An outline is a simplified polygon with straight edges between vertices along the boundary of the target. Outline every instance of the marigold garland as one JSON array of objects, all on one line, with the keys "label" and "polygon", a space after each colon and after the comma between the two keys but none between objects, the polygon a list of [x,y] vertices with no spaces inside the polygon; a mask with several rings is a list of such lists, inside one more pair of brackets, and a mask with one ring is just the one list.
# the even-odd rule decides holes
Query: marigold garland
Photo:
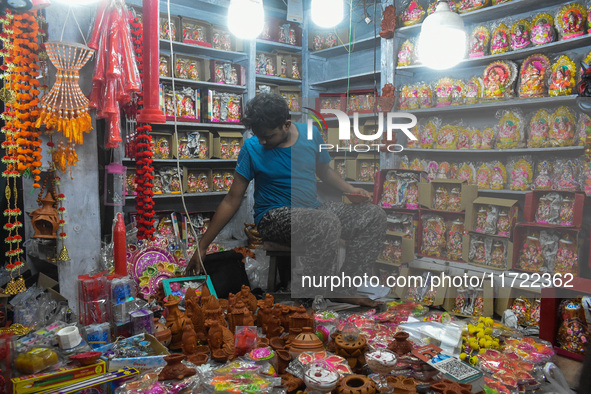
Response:
[{"label": "marigold garland", "polygon": [[7,220],[3,227],[9,233],[4,242],[10,246],[6,253],[7,269],[12,277],[5,291],[10,295],[26,290],[21,276],[14,282],[13,272],[18,270],[18,276],[24,264],[21,260],[23,251],[20,245],[23,240],[18,233],[23,224],[18,219],[22,213],[18,206],[17,180],[23,172],[33,178],[33,188],[40,188],[41,147],[40,132],[33,126],[39,114],[39,106],[40,83],[37,78],[40,74],[39,57],[38,53],[40,49],[38,43],[40,31],[36,12],[16,14],[8,10],[0,18],[3,31],[0,36],[3,46],[0,52],[0,56],[4,58],[4,64],[0,67],[3,72],[4,86],[0,94],[0,98],[5,101],[6,111],[0,115],[5,122],[2,132],[7,136],[1,147],[7,151],[2,160],[6,165],[6,169],[2,174],[7,180],[5,191],[7,206],[3,213]]},{"label": "marigold garland", "polygon": [[[154,194],[152,189],[154,176],[154,169],[152,165],[153,147],[152,137],[149,135],[152,129],[150,125],[137,124],[136,131],[135,141],[129,141],[133,148],[128,148],[129,153],[133,152],[136,159],[136,173],[135,180],[137,184],[136,207],[138,213],[137,224],[138,232],[137,239],[154,240],[154,203],[152,198]],[[139,18],[134,17],[130,24],[130,29],[140,76],[140,80],[143,76],[143,28],[142,23]],[[137,95],[137,107],[130,110],[132,118],[143,105],[143,95],[140,91]]]}]

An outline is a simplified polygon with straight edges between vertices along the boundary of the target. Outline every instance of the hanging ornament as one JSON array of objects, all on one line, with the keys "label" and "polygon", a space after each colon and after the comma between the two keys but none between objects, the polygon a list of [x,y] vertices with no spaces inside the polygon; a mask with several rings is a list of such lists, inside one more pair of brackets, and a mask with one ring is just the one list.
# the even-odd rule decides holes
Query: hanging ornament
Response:
[{"label": "hanging ornament", "polygon": [[93,55],[94,51],[86,46],[79,44],[59,42],[47,42],[45,46],[49,57],[57,70],[55,83],[49,92],[42,97],[41,104],[41,113],[35,125],[38,129],[44,123],[48,129],[56,129],[72,142],[79,144],[83,144],[83,133],[89,133],[92,129],[91,119],[88,109],[89,100],[84,95],[79,86],[79,71]]},{"label": "hanging ornament", "polygon": [[[154,175],[153,159],[154,145],[150,133],[152,130],[151,126],[147,124],[137,124],[135,131],[135,141],[131,142],[136,159],[136,172],[134,180],[137,185],[136,190],[136,202],[138,215],[137,224],[138,231],[137,238],[144,240],[154,240],[154,205],[153,199]],[[141,79],[143,75],[143,26],[140,18],[135,17],[130,23],[131,27],[131,34]],[[136,105],[133,105],[128,108],[128,118],[135,119],[138,112],[143,106],[143,94],[140,90],[135,96]]]}]

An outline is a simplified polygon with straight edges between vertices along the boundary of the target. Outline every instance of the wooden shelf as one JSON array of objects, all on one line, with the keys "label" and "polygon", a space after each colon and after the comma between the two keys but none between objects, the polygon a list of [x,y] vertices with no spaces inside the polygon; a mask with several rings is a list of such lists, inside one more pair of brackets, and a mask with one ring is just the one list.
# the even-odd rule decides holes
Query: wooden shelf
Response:
[{"label": "wooden shelf", "polygon": [[[454,70],[462,68],[485,65],[498,60],[523,60],[530,55],[540,53],[553,53],[566,51],[585,46],[591,45],[591,35],[586,35],[567,40],[557,41],[543,45],[531,47],[515,51],[469,59],[464,60],[456,66],[454,66]],[[421,64],[406,66],[396,67],[396,71],[426,71],[436,73],[442,73],[449,72],[449,70],[433,70]]]},{"label": "wooden shelf", "polygon": [[[246,90],[246,86],[234,85],[213,82],[199,81],[178,78],[174,78],[175,84],[188,85],[199,86],[211,88],[215,89],[228,90],[243,92]],[[160,77],[160,81],[165,82],[172,83],[173,77]]]},{"label": "wooden shelf", "polygon": [[568,95],[566,96],[533,98],[518,98],[507,100],[503,100],[467,105],[461,105],[429,108],[410,110],[397,110],[410,112],[413,114],[420,114],[453,112],[455,113],[467,111],[478,111],[511,107],[521,107],[550,105],[551,106],[567,105],[576,103],[577,95]]},{"label": "wooden shelf", "polygon": [[[563,0],[545,0],[541,5],[539,0],[513,0],[508,2],[484,8],[467,13],[459,14],[467,25],[480,22],[486,22],[503,18],[532,10],[538,7],[549,7],[554,5],[563,3]],[[419,24],[411,26],[403,27],[395,30],[395,36],[399,36],[406,37],[420,33],[422,24]]]},{"label": "wooden shelf", "polygon": [[[364,50],[374,48],[372,47],[377,46],[377,51],[381,50],[380,35],[375,37],[364,38],[351,42],[350,48],[351,52]],[[348,53],[349,49],[349,43],[346,44],[338,45],[334,47],[320,50],[316,51],[310,51],[310,56],[315,56],[327,58],[342,55]]]},{"label": "wooden shelf", "polygon": [[[230,163],[234,164],[238,161],[235,159],[179,159],[178,162],[185,165],[190,164],[226,164]],[[160,163],[175,164],[177,163],[177,159],[153,159],[152,161],[155,163]],[[130,158],[123,158],[123,161],[128,162],[134,162],[137,160]]]},{"label": "wooden shelf", "polygon": [[465,150],[451,149],[435,149],[413,148],[406,148],[401,152],[416,153],[436,153],[459,154],[487,154],[492,153],[496,154],[503,153],[511,154],[518,153],[566,153],[571,152],[584,151],[585,147],[583,146],[570,146],[566,147],[536,148],[508,149],[469,149]]},{"label": "wooden shelf", "polygon": [[532,190],[521,191],[515,190],[501,189],[503,190],[485,189],[478,189],[478,192],[481,193],[499,194],[512,195],[524,195],[531,191]]},{"label": "wooden shelf", "polygon": [[333,85],[341,84],[342,83],[347,82],[347,80],[353,81],[366,80],[370,80],[374,75],[377,75],[377,79],[379,80],[381,72],[380,70],[376,70],[375,74],[373,71],[369,72],[351,75],[348,78],[347,76],[336,78],[331,79],[323,81],[309,83],[313,87],[325,87]]},{"label": "wooden shelf", "polygon": [[297,53],[301,54],[302,48],[301,46],[298,46],[261,39],[256,39],[256,43],[257,51],[260,50],[265,52],[269,52],[275,50],[279,50]]},{"label": "wooden shelf", "polygon": [[[206,197],[219,196],[223,196],[227,194],[227,192],[208,192],[204,193],[185,193],[184,196],[185,198],[190,197]],[[181,198],[181,193],[174,194],[155,194],[152,199],[158,199],[177,198]],[[125,195],[126,200],[131,200],[135,199],[136,195]]]},{"label": "wooden shelf", "polygon": [[[202,128],[205,129],[215,129],[226,130],[230,129],[235,130],[245,130],[245,126],[241,124],[212,123],[189,122],[179,121],[176,124],[180,127]],[[152,127],[174,126],[174,121],[167,121],[164,123],[156,124],[158,123],[151,124]]]},{"label": "wooden shelf", "polygon": [[283,77],[273,76],[261,74],[256,74],[256,78],[257,82],[261,81],[262,82],[276,83],[280,83],[292,85],[301,85],[303,80],[299,79],[287,78]]},{"label": "wooden shelf", "polygon": [[[227,51],[204,46],[195,45],[174,41],[172,43],[173,50],[175,54],[182,54],[191,56],[206,57],[213,59],[218,59],[227,60],[233,62],[239,62],[247,60],[247,54],[243,52]],[[165,53],[170,54],[170,41],[166,40],[159,40],[160,44],[160,50]]]}]

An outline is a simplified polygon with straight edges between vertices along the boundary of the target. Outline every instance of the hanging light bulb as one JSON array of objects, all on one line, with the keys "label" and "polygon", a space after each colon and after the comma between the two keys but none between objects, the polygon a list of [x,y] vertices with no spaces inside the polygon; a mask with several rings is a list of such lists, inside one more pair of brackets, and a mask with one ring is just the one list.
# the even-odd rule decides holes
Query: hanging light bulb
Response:
[{"label": "hanging light bulb", "polygon": [[228,28],[237,37],[245,39],[253,39],[260,35],[263,29],[264,21],[264,10],[262,0],[231,0],[228,12]]},{"label": "hanging light bulb", "polygon": [[344,11],[343,0],[312,0],[311,5],[311,16],[314,23],[319,26],[325,28],[330,28],[335,26],[341,22],[344,16]]},{"label": "hanging light bulb", "polygon": [[430,68],[441,70],[450,68],[456,65],[465,57],[466,47],[466,35],[462,18],[456,13],[451,11],[446,0],[439,0],[435,12],[426,18],[422,25],[418,45],[420,61],[426,66]]}]

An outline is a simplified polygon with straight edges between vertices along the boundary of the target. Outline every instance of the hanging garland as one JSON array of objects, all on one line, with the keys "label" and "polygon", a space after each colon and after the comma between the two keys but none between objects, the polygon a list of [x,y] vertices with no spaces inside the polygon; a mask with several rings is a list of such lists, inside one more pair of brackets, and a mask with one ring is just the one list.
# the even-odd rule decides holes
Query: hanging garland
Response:
[{"label": "hanging garland", "polygon": [[[33,127],[39,114],[38,99],[40,84],[38,79],[40,67],[37,63],[39,48],[38,42],[40,31],[36,13],[15,14],[7,10],[0,20],[3,30],[0,36],[3,46],[0,52],[0,56],[4,58],[4,63],[0,68],[3,72],[4,86],[0,92],[0,98],[5,102],[6,110],[0,117],[6,122],[2,130],[6,137],[1,147],[7,151],[2,160],[6,165],[6,169],[2,174],[7,180],[5,191],[7,206],[3,213],[7,220],[3,227],[9,233],[4,242],[10,247],[5,253],[7,262],[5,267],[12,277],[5,290],[5,294],[16,294],[26,290],[21,270],[24,266],[22,259],[23,250],[20,246],[23,239],[19,232],[23,225],[19,219],[22,213],[18,206],[17,180],[24,173],[32,177],[34,189],[39,187],[41,160],[41,149],[40,132]],[[17,280],[13,275],[17,272]]]},{"label": "hanging garland", "polygon": [[[154,177],[153,156],[153,142],[150,133],[152,130],[151,126],[147,124],[137,124],[135,142],[131,141],[128,150],[130,154],[134,151],[137,163],[135,180],[137,184],[136,193],[136,202],[138,215],[137,224],[138,232],[137,239],[154,240],[154,236],[155,228],[153,227],[154,221],[153,182]],[[143,76],[143,29],[142,22],[136,15],[130,23],[131,27],[131,34],[141,80]],[[143,94],[141,91],[137,93],[137,106],[132,116],[134,117],[143,105]]]}]

